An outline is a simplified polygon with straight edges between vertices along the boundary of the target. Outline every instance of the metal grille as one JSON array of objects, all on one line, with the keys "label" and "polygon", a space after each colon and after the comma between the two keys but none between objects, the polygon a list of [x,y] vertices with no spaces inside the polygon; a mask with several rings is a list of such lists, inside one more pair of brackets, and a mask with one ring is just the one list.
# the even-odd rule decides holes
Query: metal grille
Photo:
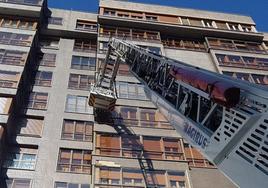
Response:
[{"label": "metal grille", "polygon": [[236,152],[239,156],[267,175],[268,175],[268,131],[267,133],[268,127],[268,119],[263,119],[260,124],[254,128],[252,132],[245,140]]}]

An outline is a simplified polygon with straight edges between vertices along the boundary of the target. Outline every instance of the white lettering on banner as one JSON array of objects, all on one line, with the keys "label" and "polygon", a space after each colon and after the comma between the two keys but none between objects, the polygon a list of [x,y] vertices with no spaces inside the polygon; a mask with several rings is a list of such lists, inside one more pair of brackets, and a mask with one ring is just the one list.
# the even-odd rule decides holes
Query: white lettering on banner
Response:
[{"label": "white lettering on banner", "polygon": [[198,145],[204,149],[207,145],[208,144],[208,140],[205,136],[201,134],[201,132],[196,129],[188,124],[187,122],[184,122],[184,132]]}]

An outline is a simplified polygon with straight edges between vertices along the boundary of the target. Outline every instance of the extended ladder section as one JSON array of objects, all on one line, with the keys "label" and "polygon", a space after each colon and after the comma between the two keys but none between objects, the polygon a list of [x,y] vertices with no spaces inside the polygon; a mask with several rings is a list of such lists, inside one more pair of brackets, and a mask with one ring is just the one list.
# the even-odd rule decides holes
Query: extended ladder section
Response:
[{"label": "extended ladder section", "polygon": [[101,71],[98,75],[97,82],[91,86],[90,90],[89,103],[90,106],[94,106],[96,108],[107,110],[112,110],[114,109],[117,97],[116,94],[115,80],[116,76],[119,66],[120,58],[122,55],[116,53],[120,52],[110,48],[109,49],[104,62],[101,66]]},{"label": "extended ladder section", "polygon": [[[148,51],[128,42],[116,39],[112,39],[109,44],[109,48],[105,62],[96,84],[91,90],[90,97],[100,98],[99,103],[103,104],[103,100],[108,100],[113,99],[112,104],[115,105],[116,98],[115,79],[119,63],[125,63],[130,66],[130,70],[145,86],[145,91],[147,95],[174,127],[181,136],[194,146],[236,184],[240,187],[246,188],[259,187],[268,187],[268,91],[263,87],[242,81],[226,76],[195,67],[186,64]],[[111,104],[107,105],[100,105],[91,101],[90,106],[112,109]],[[109,89],[109,95],[101,92]],[[109,66],[109,61],[113,61],[113,65]],[[109,85],[104,85],[105,81]]]}]

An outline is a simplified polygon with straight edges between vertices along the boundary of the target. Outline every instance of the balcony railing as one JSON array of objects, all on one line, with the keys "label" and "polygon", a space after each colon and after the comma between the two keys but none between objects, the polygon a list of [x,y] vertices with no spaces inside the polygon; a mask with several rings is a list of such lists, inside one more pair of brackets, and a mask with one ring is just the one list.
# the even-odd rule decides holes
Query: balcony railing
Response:
[{"label": "balcony railing", "polygon": [[208,44],[209,48],[216,49],[231,51],[235,51],[250,52],[256,53],[267,54],[268,52],[268,51],[264,49],[260,43],[247,42],[243,41],[228,40],[212,38],[208,38]]},{"label": "balcony railing", "polygon": [[[114,31],[110,30],[111,31],[103,31],[103,32],[99,34],[99,36],[104,37],[112,37],[121,38],[129,40],[141,41],[150,42],[156,42],[160,43],[161,41],[160,34],[158,33],[153,34],[149,33],[141,33],[131,32],[127,31],[127,32]],[[146,32],[145,30],[144,32]]]},{"label": "balcony railing", "polygon": [[223,58],[218,56],[217,58],[219,63],[219,65],[224,66],[231,67],[244,68],[255,69],[264,70],[268,70],[268,59],[257,58],[239,57],[237,58],[239,59],[235,59]]},{"label": "balcony railing", "polygon": [[21,57],[16,57],[14,56],[10,57],[12,56],[8,56],[6,57],[0,58],[0,64],[15,65],[24,65],[25,63],[25,59],[24,59]]},{"label": "balcony railing", "polygon": [[134,126],[146,128],[151,128],[168,129],[175,129],[168,123],[170,122],[162,121],[148,121],[133,119],[127,119],[117,118],[113,118],[114,125],[115,124],[119,125],[121,124],[127,126]]},{"label": "balcony railing", "polygon": [[19,46],[31,46],[31,40],[23,40],[8,38],[0,38],[0,44],[14,45]]},{"label": "balcony railing", "polygon": [[17,86],[17,81],[5,80],[0,80],[0,87],[3,88],[16,88]]},{"label": "balcony railing", "polygon": [[162,41],[162,42],[165,48],[181,49],[185,49],[197,51],[206,51],[206,46],[205,48],[204,42],[199,41],[187,40],[182,40],[176,39],[178,40],[171,39],[173,40],[165,39],[163,40]]},{"label": "balcony railing", "polygon": [[178,152],[158,151],[146,151],[141,149],[135,148],[136,149],[126,148],[120,148],[122,149],[117,148],[99,147],[96,148],[97,154],[97,155],[108,156],[120,157],[131,158],[136,158],[140,157],[146,159],[165,160],[171,160],[178,161],[185,160],[184,155],[182,152]]},{"label": "balcony railing", "polygon": [[43,2],[43,0],[0,0],[0,2],[8,3],[19,4],[28,5],[41,6]]},{"label": "balcony railing", "polygon": [[86,46],[86,45],[83,46],[75,45],[73,49],[74,51],[79,52],[92,53],[96,53],[97,49],[97,45],[93,45],[89,46],[91,45]]}]

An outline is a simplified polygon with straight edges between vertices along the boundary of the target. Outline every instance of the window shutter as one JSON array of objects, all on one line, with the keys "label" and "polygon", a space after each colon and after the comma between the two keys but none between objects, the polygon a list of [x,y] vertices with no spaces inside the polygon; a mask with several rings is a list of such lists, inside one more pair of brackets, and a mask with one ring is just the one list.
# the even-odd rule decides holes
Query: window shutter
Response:
[{"label": "window shutter", "polygon": [[144,150],[151,151],[155,151],[159,152],[163,151],[161,149],[160,141],[160,138],[151,138],[145,137],[143,140]]},{"label": "window shutter", "polygon": [[8,114],[9,112],[12,101],[12,98],[10,98],[0,97],[0,114]]},{"label": "window shutter", "polygon": [[20,123],[19,122],[18,131],[19,134],[32,135],[37,136],[41,136],[42,129],[43,125],[43,120],[39,119],[25,118],[27,119],[22,119]]},{"label": "window shutter", "polygon": [[120,147],[120,137],[115,136],[101,135],[100,140],[100,147],[107,148],[112,148],[119,149]]},{"label": "window shutter", "polygon": [[168,172],[168,177],[169,181],[179,181],[177,182],[181,181],[185,181],[185,173],[183,172]]},{"label": "window shutter", "polygon": [[123,178],[132,179],[143,179],[143,175],[141,170],[131,169],[124,169],[123,172]]},{"label": "window shutter", "polygon": [[108,169],[102,168],[100,171],[100,178],[115,179],[120,179],[120,169],[113,169],[109,168],[111,169],[107,168]]}]

